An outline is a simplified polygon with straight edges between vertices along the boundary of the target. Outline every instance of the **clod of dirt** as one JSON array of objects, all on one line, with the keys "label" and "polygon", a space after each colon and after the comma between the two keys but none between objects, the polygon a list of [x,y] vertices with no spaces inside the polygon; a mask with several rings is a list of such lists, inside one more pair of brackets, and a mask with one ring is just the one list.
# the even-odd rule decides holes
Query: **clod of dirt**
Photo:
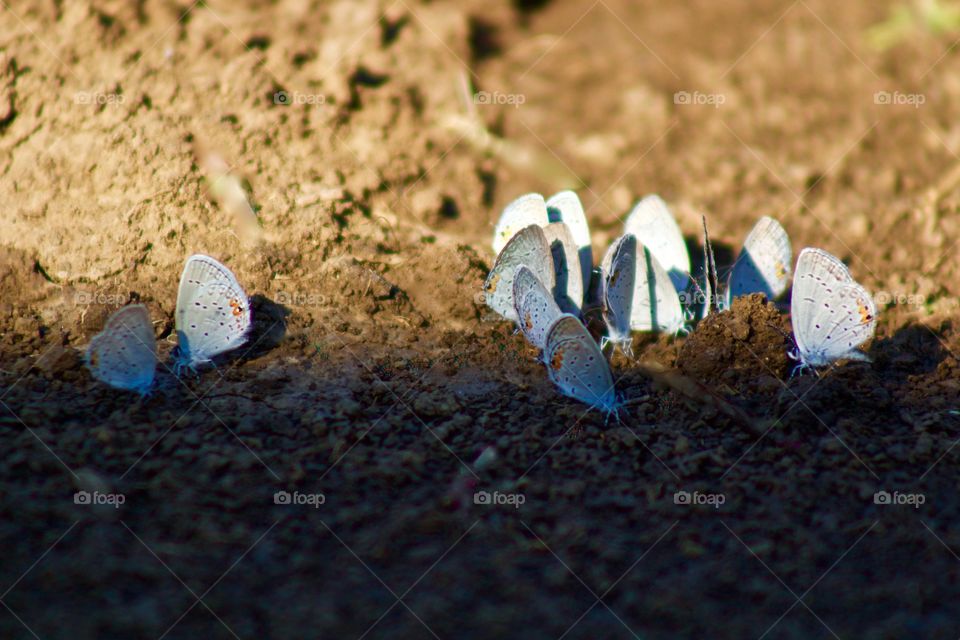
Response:
[{"label": "clod of dirt", "polygon": [[73,348],[59,345],[53,345],[38,358],[35,367],[52,377],[58,378],[62,378],[65,373],[78,370],[83,364],[83,358],[81,352]]},{"label": "clod of dirt", "polygon": [[17,112],[15,106],[15,86],[17,71],[17,67],[16,60],[11,58],[4,52],[0,52],[0,131],[6,129],[16,116]]},{"label": "clod of dirt", "polygon": [[772,303],[768,302],[761,293],[736,299],[729,310],[712,314],[699,323],[695,331],[684,343],[676,365],[687,375],[699,380],[715,384],[719,381],[735,388],[750,384],[763,377],[772,376],[782,379],[786,376],[790,365],[787,353],[791,346],[784,324],[784,318]]}]

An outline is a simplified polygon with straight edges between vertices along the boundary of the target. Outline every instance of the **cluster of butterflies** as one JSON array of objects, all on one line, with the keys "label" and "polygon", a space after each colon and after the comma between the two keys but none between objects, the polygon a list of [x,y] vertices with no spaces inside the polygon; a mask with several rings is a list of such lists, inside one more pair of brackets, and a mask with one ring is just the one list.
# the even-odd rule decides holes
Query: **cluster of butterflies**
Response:
[{"label": "cluster of butterflies", "polygon": [[[236,348],[245,343],[252,321],[249,301],[233,273],[216,259],[203,255],[193,255],[187,259],[180,279],[175,314],[177,345],[172,352],[174,372],[178,375],[210,362],[216,356]],[[146,308],[139,303],[123,307],[111,315],[102,331],[93,338],[86,351],[85,362],[95,378],[114,387],[147,395],[153,386],[157,361],[157,346],[152,323]]]},{"label": "cluster of butterflies", "polygon": [[[773,302],[785,294],[790,281],[793,256],[788,234],[774,218],[762,217],[750,231],[720,293],[720,282],[704,221],[704,276],[702,284],[692,277],[690,255],[676,220],[666,203],[657,194],[644,197],[631,209],[624,226],[624,233],[609,246],[598,268],[594,269],[590,233],[583,206],[575,192],[565,190],[547,199],[536,193],[526,194],[506,205],[494,232],[493,249],[498,257],[484,284],[484,302],[504,319],[516,322],[527,340],[540,351],[550,379],[562,393],[609,413],[619,406],[612,375],[604,350],[611,344],[631,357],[632,331],[662,332],[675,335],[688,332],[689,322],[728,307],[735,297],[760,292]],[[858,347],[875,334],[876,314],[873,298],[853,278],[842,261],[821,249],[805,248],[798,257],[791,296],[791,318],[796,348],[790,355],[800,362],[800,369],[826,366],[840,359],[868,360]],[[598,343],[583,322],[586,310],[599,308],[607,330]]]}]

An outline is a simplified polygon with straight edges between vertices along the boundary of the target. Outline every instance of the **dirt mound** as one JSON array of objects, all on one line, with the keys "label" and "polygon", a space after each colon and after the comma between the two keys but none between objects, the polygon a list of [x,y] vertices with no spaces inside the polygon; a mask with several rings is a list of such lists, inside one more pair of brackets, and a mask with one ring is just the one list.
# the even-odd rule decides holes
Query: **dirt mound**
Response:
[{"label": "dirt mound", "polygon": [[793,346],[789,336],[789,324],[774,304],[767,301],[761,293],[735,298],[729,310],[710,314],[697,324],[696,328],[684,342],[677,360],[677,366],[686,374],[703,382],[726,385],[739,391],[744,391],[746,386],[765,385],[770,377],[781,380],[789,374],[792,364],[787,355]]}]

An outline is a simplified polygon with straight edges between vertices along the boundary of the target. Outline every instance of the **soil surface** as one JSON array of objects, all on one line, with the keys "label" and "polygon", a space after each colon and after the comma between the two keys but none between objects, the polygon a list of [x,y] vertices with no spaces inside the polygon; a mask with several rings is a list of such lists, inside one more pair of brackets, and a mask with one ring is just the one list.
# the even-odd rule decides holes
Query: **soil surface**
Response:
[{"label": "soil surface", "polygon": [[[880,49],[871,29],[898,10],[917,15],[923,3],[808,0],[388,1],[8,0],[0,13],[0,542],[0,635],[4,638],[957,638],[960,634],[960,380],[958,320],[960,215],[960,31],[920,18]],[[613,419],[556,393],[522,336],[492,318],[477,294],[492,262],[491,231],[503,205],[524,192],[576,188],[588,210],[597,256],[618,233],[634,199],[655,191],[671,202],[696,257],[704,213],[721,263],[729,265],[750,227],[764,213],[783,222],[795,249],[817,245],[843,258],[878,301],[879,323],[868,363],[842,363],[819,374],[791,376],[788,310],[748,297],[681,337],[636,336],[633,361],[618,354],[611,363],[625,407]],[[192,253],[209,253],[232,268],[251,297],[256,326],[247,345],[197,376],[178,379],[168,369],[178,273]],[[162,356],[155,391],[146,398],[105,387],[82,366],[83,349],[116,308],[143,302],[153,318]],[[77,504],[88,493],[103,504]]]}]

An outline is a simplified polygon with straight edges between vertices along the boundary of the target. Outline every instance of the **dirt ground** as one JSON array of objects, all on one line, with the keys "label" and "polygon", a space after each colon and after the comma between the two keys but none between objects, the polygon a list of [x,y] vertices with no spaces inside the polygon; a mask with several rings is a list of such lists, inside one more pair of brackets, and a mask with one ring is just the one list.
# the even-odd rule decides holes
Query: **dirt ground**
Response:
[{"label": "dirt ground", "polygon": [[[882,48],[871,34],[898,9],[920,15],[923,2],[795,0],[338,1],[8,0],[0,10],[0,198],[0,635],[4,638],[957,638],[960,634],[960,365],[958,359],[960,200],[960,26],[920,19]],[[617,422],[557,394],[520,334],[491,318],[476,296],[493,259],[489,239],[502,206],[524,192],[576,188],[587,206],[597,256],[616,235],[634,198],[657,191],[671,203],[697,257],[701,214],[706,214],[721,263],[729,264],[750,227],[764,213],[782,221],[795,247],[818,246],[839,255],[878,300],[879,322],[868,363],[844,363],[817,376],[790,376],[787,315],[759,298],[744,299],[681,338],[636,336],[637,363],[617,355],[611,364],[626,405]],[[177,379],[167,370],[179,269],[191,253],[210,253],[233,269],[253,300],[255,327],[248,345],[196,378]],[[146,398],[104,387],[82,367],[82,350],[113,310],[134,300],[149,307],[163,358],[155,392]],[[259,220],[252,231],[218,191],[217,161],[243,184]],[[77,492],[88,492],[123,504],[76,504]],[[473,493],[485,491],[505,504],[475,504]]]}]

